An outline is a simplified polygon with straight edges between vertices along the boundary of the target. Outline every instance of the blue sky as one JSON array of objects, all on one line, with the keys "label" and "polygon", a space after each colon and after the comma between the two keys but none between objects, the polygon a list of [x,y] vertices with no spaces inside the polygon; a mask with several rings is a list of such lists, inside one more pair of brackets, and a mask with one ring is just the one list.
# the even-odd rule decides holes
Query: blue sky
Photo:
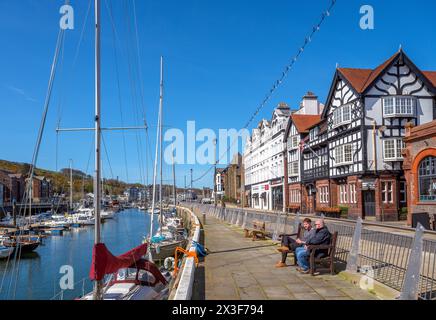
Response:
[{"label": "blue sky", "polygon": [[[121,1],[107,0],[112,4],[114,18],[121,44],[116,44],[124,125],[137,125],[141,117],[134,115],[144,107],[150,128],[149,137],[148,173],[150,182],[159,95],[159,56],[165,56],[165,125],[186,130],[186,121],[195,120],[197,128],[225,129],[242,127],[257,107],[328,5],[330,0],[297,1],[285,0],[254,1],[244,0],[230,1],[188,0],[136,1],[142,70],[144,105],[136,103],[140,96],[138,84],[136,95],[130,85],[130,76],[138,80],[138,64],[133,57],[135,40],[128,36],[128,17],[132,20],[132,0],[127,10]],[[334,9],[292,70],[286,80],[252,125],[262,118],[270,118],[273,109],[282,100],[295,108],[304,94],[309,90],[315,92],[324,103],[337,63],[343,67],[375,67],[393,54],[401,46],[417,66],[424,70],[436,70],[436,24],[434,17],[436,2],[431,0],[405,1],[374,1],[338,0]],[[30,163],[41,115],[60,19],[59,9],[64,2],[59,0],[0,0],[0,102],[2,114],[0,159]],[[59,66],[38,166],[51,169],[67,167],[69,158],[74,159],[74,167],[92,173],[93,159],[87,165],[92,145],[92,133],[68,133],[59,136],[58,153],[56,158],[56,124],[61,110],[61,127],[85,127],[93,125],[93,16],[92,11],[85,26],[80,52],[77,49],[88,6],[88,0],[71,0],[75,13],[75,29],[67,31],[62,66]],[[102,1],[103,32],[102,37],[102,120],[104,126],[121,126],[112,30],[104,1]],[[127,180],[122,132],[111,132],[104,135],[112,171],[104,154],[104,176]],[[138,146],[145,152],[147,143],[143,132],[139,133],[141,141],[139,145],[136,132],[125,132],[129,182],[140,181]],[[359,27],[359,8],[365,4],[373,5],[375,12],[375,29],[363,31]],[[177,184],[183,187],[185,177],[193,166],[195,179],[208,168],[204,166],[179,165],[177,169]],[[212,174],[195,183],[195,187],[212,186]],[[164,169],[165,179],[170,179],[171,168],[167,165]],[[129,62],[133,69],[133,75],[129,76]],[[133,53],[127,58],[126,52],[129,47]]]}]

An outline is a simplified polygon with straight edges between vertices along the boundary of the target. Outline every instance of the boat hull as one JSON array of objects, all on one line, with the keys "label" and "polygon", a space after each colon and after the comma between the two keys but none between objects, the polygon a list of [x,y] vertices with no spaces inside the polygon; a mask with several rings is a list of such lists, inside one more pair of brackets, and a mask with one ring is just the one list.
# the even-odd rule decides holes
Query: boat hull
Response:
[{"label": "boat hull", "polygon": [[159,250],[154,246],[151,250],[153,259],[156,260],[163,260],[169,257],[174,257],[175,251],[177,247],[185,248],[188,242],[187,238],[182,240],[176,241],[167,244],[163,244],[159,246]]}]

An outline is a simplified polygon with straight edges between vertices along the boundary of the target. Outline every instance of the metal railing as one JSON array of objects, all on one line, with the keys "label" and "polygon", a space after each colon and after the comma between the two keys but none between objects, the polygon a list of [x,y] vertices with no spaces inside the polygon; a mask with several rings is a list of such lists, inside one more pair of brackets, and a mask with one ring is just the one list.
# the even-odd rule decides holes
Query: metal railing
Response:
[{"label": "metal railing", "polygon": [[[358,270],[372,271],[365,275],[387,286],[399,291],[403,289],[406,272],[411,254],[414,234],[412,228],[408,228],[383,225],[383,230],[376,230],[381,224],[363,223],[359,243],[359,252],[357,262]],[[293,214],[277,212],[262,212],[238,208],[224,208],[212,205],[191,204],[191,208],[230,224],[249,229],[253,227],[254,221],[263,221],[267,232],[273,238],[282,233],[295,233],[301,216]],[[419,275],[418,294],[419,299],[430,300],[436,300],[436,240],[424,238],[422,247],[421,270]],[[325,218],[326,225],[331,232],[338,232],[336,259],[339,264],[346,264],[352,245],[356,222]]]}]

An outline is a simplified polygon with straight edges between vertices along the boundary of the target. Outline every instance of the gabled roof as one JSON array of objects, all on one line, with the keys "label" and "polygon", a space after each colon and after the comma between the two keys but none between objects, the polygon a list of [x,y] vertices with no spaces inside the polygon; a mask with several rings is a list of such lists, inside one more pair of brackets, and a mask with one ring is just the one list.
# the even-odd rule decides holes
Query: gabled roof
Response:
[{"label": "gabled roof", "polygon": [[[414,65],[414,64],[407,56],[401,48],[400,50],[380,65],[374,69],[346,68],[337,68],[328,96],[326,103],[326,106],[328,106],[333,96],[336,89],[336,84],[338,80],[343,80],[354,90],[357,95],[365,94],[371,87],[383,74],[391,66],[399,59],[403,59],[412,71],[417,74],[417,75],[430,90],[436,93],[436,71],[422,71]],[[322,115],[325,116],[329,107],[325,107]]]},{"label": "gabled roof", "polygon": [[296,126],[297,130],[300,134],[303,133],[308,133],[310,128],[321,121],[321,115],[315,115],[295,114],[291,114],[291,119],[295,126]]},{"label": "gabled roof", "polygon": [[396,53],[383,63],[376,68],[372,70],[373,69],[364,69],[342,68],[338,68],[338,70],[348,81],[358,93],[363,93],[374,81],[403,51],[399,51]]},{"label": "gabled roof", "polygon": [[[400,50],[383,63],[374,69],[367,69],[345,68],[338,68],[338,72],[346,79],[356,92],[360,94],[365,92],[379,77],[399,56],[403,56],[411,62],[402,50]],[[421,72],[434,87],[436,87],[436,72],[432,71],[420,71],[418,68],[417,72]],[[415,67],[412,62],[412,70]]]},{"label": "gabled roof", "polygon": [[434,86],[436,87],[436,71],[423,71],[423,73]]}]

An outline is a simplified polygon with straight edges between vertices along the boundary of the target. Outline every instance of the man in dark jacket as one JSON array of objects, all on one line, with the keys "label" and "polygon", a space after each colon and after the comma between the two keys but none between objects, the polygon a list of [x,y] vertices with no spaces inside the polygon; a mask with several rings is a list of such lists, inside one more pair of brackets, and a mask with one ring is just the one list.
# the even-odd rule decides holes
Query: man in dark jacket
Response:
[{"label": "man in dark jacket", "polygon": [[304,231],[301,238],[294,239],[290,236],[284,235],[281,242],[281,247],[276,250],[282,253],[282,260],[277,263],[274,267],[279,268],[286,267],[286,260],[288,252],[294,252],[295,255],[295,249],[299,247],[304,246],[315,234],[315,229],[311,226],[312,221],[308,218],[304,218],[302,226],[303,224]]},{"label": "man in dark jacket", "polygon": [[[315,222],[315,226],[316,232],[314,236],[308,241],[304,247],[298,247],[295,252],[297,258],[297,262],[300,267],[296,269],[303,273],[309,273],[309,258],[310,252],[306,246],[313,245],[329,245],[331,241],[331,235],[329,231],[325,225],[323,220],[320,219]],[[328,249],[321,249],[316,250],[315,254],[318,258],[324,256],[328,254]]]}]

